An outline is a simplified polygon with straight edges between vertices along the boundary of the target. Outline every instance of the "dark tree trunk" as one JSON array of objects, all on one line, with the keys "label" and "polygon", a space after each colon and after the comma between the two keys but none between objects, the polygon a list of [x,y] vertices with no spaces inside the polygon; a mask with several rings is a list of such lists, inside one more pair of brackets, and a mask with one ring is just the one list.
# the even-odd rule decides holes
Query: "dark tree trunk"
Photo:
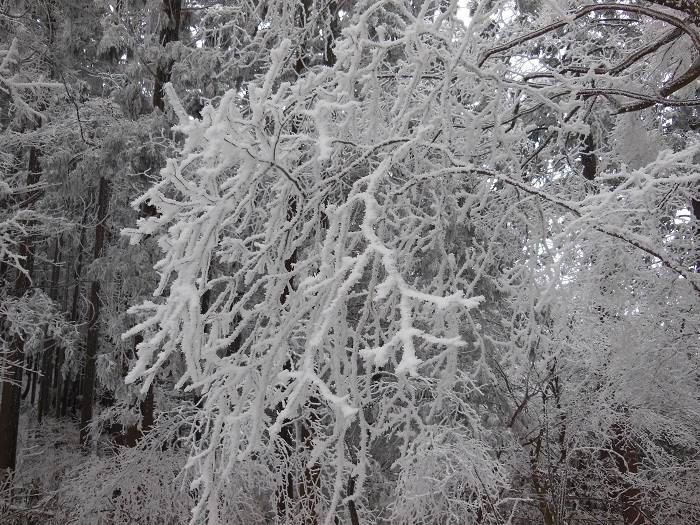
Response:
[{"label": "dark tree trunk", "polygon": [[[162,47],[166,47],[168,43],[178,41],[180,28],[182,0],[163,0],[161,9],[164,19],[161,23],[161,27],[159,35],[159,42]],[[153,97],[153,106],[164,111],[164,85],[170,81],[172,72],[173,60],[165,58],[158,60],[155,77]]]},{"label": "dark tree trunk", "polygon": [[595,143],[592,130],[584,137],[583,148],[581,155],[581,161],[583,169],[583,175],[587,180],[591,181],[595,180],[597,172],[597,159],[595,151]]},{"label": "dark tree trunk", "polygon": [[[308,517],[306,524],[316,525],[316,504],[313,493],[320,473],[319,464],[305,465],[303,472],[295,474],[290,472],[283,478],[283,486],[278,488],[277,503],[278,520],[284,521],[288,512],[294,509],[287,509],[287,502],[299,498],[303,503],[297,507],[299,511],[303,510]],[[302,418],[297,424],[290,422],[282,428],[280,434],[285,446],[291,452],[300,448],[309,448],[313,440],[311,425],[314,416],[313,409],[319,402],[312,396],[309,401],[311,412],[311,420],[307,421]],[[332,1],[325,7],[329,31],[325,35],[323,64],[328,67],[334,67],[336,59],[332,46],[339,34],[338,5],[335,0]],[[297,9],[297,25],[303,29],[311,20],[312,0],[302,0]],[[308,69],[307,43],[302,41],[294,70],[300,77]],[[296,197],[290,197],[287,206],[287,221],[293,221],[298,212],[298,202]],[[284,263],[285,270],[291,275],[298,260],[298,252],[295,247]],[[285,305],[294,288],[293,276],[290,276],[280,297],[280,304]],[[354,503],[350,500],[348,507],[353,525],[359,520]],[[321,227],[328,228],[328,218],[322,213],[321,220]],[[348,492],[354,492],[355,479],[350,479],[348,483]],[[297,123],[292,121],[291,133],[298,133]],[[290,362],[286,366],[291,367]]]},{"label": "dark tree trunk", "polygon": [[[347,505],[351,525],[360,525],[360,521],[356,506],[355,500],[353,498],[356,491],[356,477],[351,475],[348,480],[346,489]],[[357,465],[357,459],[356,454],[350,446],[348,446],[348,451],[350,455],[353,465]]]},{"label": "dark tree trunk", "polygon": [[16,464],[17,441],[21,395],[21,385],[23,377],[23,366],[24,354],[23,341],[16,337],[12,344],[9,359],[10,365],[2,384],[2,402],[0,406],[0,471],[15,470]]},{"label": "dark tree trunk", "polygon": [[[37,418],[40,423],[44,414],[49,412],[51,403],[51,390],[53,386],[55,342],[48,334],[48,327],[44,328],[44,347],[42,360],[40,385],[39,402],[37,412]],[[49,297],[56,302],[58,295],[58,283],[60,275],[61,243],[60,235],[55,242]]]},{"label": "dark tree trunk", "polygon": [[29,376],[30,390],[31,393],[30,398],[30,402],[31,406],[34,406],[36,398],[37,381],[39,374],[39,356],[32,356],[31,363],[28,367],[30,378]]},{"label": "dark tree trunk", "polygon": [[26,358],[27,363],[25,369],[29,371],[30,375],[27,381],[27,383],[21,395],[21,400],[25,400],[29,394],[32,384],[31,376],[31,372],[34,366],[34,359],[32,355]]},{"label": "dark tree trunk", "polygon": [[[152,428],[154,420],[154,387],[152,383],[147,393],[143,400],[139,401],[140,426],[136,424],[128,426],[125,431],[125,445],[128,447],[135,447],[144,434],[145,434]],[[138,356],[136,348],[144,339],[140,334],[135,336],[134,341],[134,357]]]},{"label": "dark tree trunk", "polygon": [[54,397],[55,401],[54,413],[54,417],[57,418],[61,417],[63,403],[64,393],[66,382],[62,370],[65,359],[65,353],[63,347],[59,347],[55,348],[54,375],[55,393]]},{"label": "dark tree trunk", "polygon": [[[691,199],[691,207],[693,218],[693,232],[695,240],[700,239],[700,197]],[[700,248],[698,248],[696,243],[694,260],[695,264],[695,271],[700,273]]]},{"label": "dark tree trunk", "polygon": [[[68,378],[64,377],[61,370],[65,357],[62,349],[59,350],[56,368],[58,376],[57,383],[57,400],[55,416],[57,418],[66,415],[68,406],[71,383]],[[79,303],[81,286],[80,282],[82,273],[84,250],[79,248],[74,269],[72,273],[74,282],[72,294],[72,302],[70,320],[75,325],[78,321]],[[84,246],[85,240],[85,226],[88,215],[88,209],[86,208],[83,215],[80,228],[79,247]]]},{"label": "dark tree trunk", "polygon": [[[159,43],[164,49],[170,43],[178,41],[181,23],[182,0],[162,0],[161,9],[161,24],[159,34]],[[131,425],[125,429],[125,444],[129,447],[135,447],[142,436],[152,428],[154,420],[154,386],[152,383],[145,397],[139,403],[140,425]],[[153,100],[153,107],[163,111],[165,107],[164,92],[164,87],[171,79],[174,60],[167,58],[159,58],[157,65],[154,81]],[[134,345],[134,358],[137,353],[136,346],[143,340],[140,335],[135,338]]]},{"label": "dark tree trunk", "polygon": [[[69,398],[69,391],[71,384],[68,378],[63,376],[62,369],[65,357],[63,349],[59,347],[57,355],[55,371],[56,375],[56,401],[55,418],[66,416]],[[72,274],[74,282],[72,294],[72,300],[70,320],[75,325],[78,321],[78,307],[80,295],[80,281],[82,273],[83,260],[84,250],[79,248],[73,273]],[[84,245],[85,235],[85,224],[87,220],[88,211],[86,208],[81,222],[79,244],[80,248]]]},{"label": "dark tree trunk", "polygon": [[[0,472],[14,471],[16,466],[17,443],[19,423],[21,394],[25,356],[24,351],[24,343],[21,337],[15,336],[12,341],[8,358],[9,366],[2,383],[2,394],[0,406]],[[17,271],[14,287],[14,295],[21,298],[27,291],[31,284],[30,276],[33,266],[32,239],[27,237],[20,245],[19,252],[21,258],[21,267]],[[31,187],[38,183],[41,175],[40,152],[36,147],[30,147],[29,154],[27,185]],[[30,196],[30,201],[34,201],[36,197]]]},{"label": "dark tree trunk", "polygon": [[337,57],[336,57],[333,49],[333,45],[340,33],[338,13],[338,4],[336,0],[331,0],[328,5],[328,11],[330,19],[329,22],[329,31],[326,37],[325,48],[324,65],[328,67],[333,67],[336,63]]},{"label": "dark tree trunk", "polygon": [[139,402],[139,407],[141,426],[133,425],[127,427],[125,435],[125,445],[128,447],[135,447],[143,436],[152,428],[154,420],[154,392],[153,385],[151,385],[144,399]]},{"label": "dark tree trunk", "polygon": [[54,361],[56,344],[52,337],[48,334],[48,329],[44,329],[44,336],[43,353],[41,363],[41,372],[39,380],[39,399],[37,407],[37,420],[40,424],[44,415],[50,412],[52,402],[54,385],[55,385],[54,378]]},{"label": "dark tree trunk", "polygon": [[[88,312],[88,323],[83,372],[80,433],[80,445],[86,445],[88,441],[89,428],[93,415],[93,405],[96,376],[96,358],[99,341],[100,301],[99,297],[100,291],[100,281],[93,281],[91,285]],[[95,232],[94,259],[98,259],[102,253],[106,231],[105,222],[107,215],[109,196],[109,182],[102,176],[99,183],[97,218],[97,223]]]},{"label": "dark tree trunk", "polygon": [[[277,488],[277,518],[282,522],[287,521],[287,513],[295,513],[296,508],[288,509],[287,504],[300,498],[307,493],[307,476],[309,469],[302,475],[293,472],[289,464],[289,469],[282,481],[282,486]],[[288,455],[293,455],[299,444],[297,434],[308,435],[309,431],[303,420],[298,423],[303,428],[297,429],[295,422],[289,421],[281,429],[280,436],[283,442],[279,447],[286,447]],[[303,0],[302,4],[298,6],[297,21],[300,28],[305,26],[310,14],[311,5],[310,0]],[[306,67],[305,46],[302,42],[300,53],[295,64],[296,75],[302,75]],[[297,198],[291,197],[287,204],[287,221],[292,221],[298,212]],[[287,273],[292,273],[298,257],[296,247],[284,261],[284,266]],[[280,304],[284,306],[293,289],[293,277],[290,276],[280,297]],[[310,513],[309,525],[315,525],[316,521],[313,517],[315,509],[311,508]],[[297,124],[292,122],[292,134],[297,132]],[[285,368],[291,368],[291,362],[287,361]],[[282,408],[281,403],[277,408],[279,412]]]},{"label": "dark tree trunk", "polygon": [[555,525],[554,515],[548,497],[550,487],[548,483],[541,480],[540,474],[538,468],[538,463],[542,448],[542,434],[535,441],[535,447],[531,454],[530,462],[531,466],[530,478],[537,497],[539,509],[542,515],[544,525]]},{"label": "dark tree trunk", "polygon": [[[287,504],[307,494],[307,484],[311,481],[307,467],[304,474],[294,473],[290,464],[289,469],[282,481],[282,486],[277,488],[277,518],[282,522],[286,521],[288,512],[295,513],[296,508],[288,509]],[[297,429],[297,425],[290,420],[282,428],[280,434],[283,444],[279,447],[285,447],[289,455],[293,455],[298,446],[303,444],[298,443],[298,434],[309,436],[309,431],[303,420],[299,422],[301,429]],[[297,19],[298,27],[304,27],[309,19],[311,6],[310,0],[303,0],[302,4],[298,6]],[[295,72],[301,76],[306,68],[305,46],[302,42],[300,53],[295,64]],[[297,198],[291,197],[287,204],[287,221],[292,221],[298,212]],[[284,266],[287,273],[291,273],[296,265],[298,255],[296,247],[284,262]],[[280,304],[284,306],[293,289],[293,277],[290,276],[280,297]],[[315,525],[314,510],[312,507],[309,511],[310,519],[306,522],[310,525]],[[297,124],[292,122],[292,134],[297,132]],[[291,368],[291,362],[285,363],[285,368]],[[277,408],[279,412],[282,408],[281,403]]]},{"label": "dark tree trunk", "polygon": [[[628,436],[627,436],[623,425],[617,424],[612,427],[615,434],[612,448],[615,453],[615,459],[619,473],[624,477],[628,474],[633,474],[637,473],[637,466],[638,462],[636,449]],[[645,518],[640,509],[640,501],[641,491],[639,488],[628,481],[623,479],[622,485],[623,489],[619,495],[622,511],[624,525],[645,525]]]}]

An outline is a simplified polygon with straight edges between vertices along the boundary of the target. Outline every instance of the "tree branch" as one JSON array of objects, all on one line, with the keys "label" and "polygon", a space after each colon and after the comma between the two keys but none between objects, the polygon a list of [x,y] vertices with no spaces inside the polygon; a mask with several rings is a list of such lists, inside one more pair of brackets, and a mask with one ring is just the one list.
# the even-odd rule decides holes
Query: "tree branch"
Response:
[{"label": "tree branch", "polygon": [[[592,12],[599,10],[615,10],[636,13],[673,25],[675,29],[656,42],[639,50],[611,69],[598,69],[594,71],[600,74],[617,74],[645,56],[676,39],[684,32],[689,37],[700,54],[700,31],[687,21],[657,10],[637,5],[613,4],[608,3],[584,6],[574,13],[570,20],[563,20],[534,31],[488,50],[481,55],[478,61],[479,68],[494,54],[505,51],[555,30],[564,27],[574,21]],[[693,106],[698,104],[694,101],[687,104],[664,101],[664,98],[681,89],[700,77],[700,56],[693,63],[685,73],[660,89],[656,97],[638,94],[632,95],[626,95],[643,101],[623,107],[618,111],[619,114],[642,110],[657,104]],[[689,2],[685,0],[669,0],[665,2],[655,2],[658,4],[692,14],[693,10],[698,8],[688,7]],[[567,68],[563,72],[573,72],[583,74],[590,71],[583,68]]]},{"label": "tree branch", "polygon": [[[610,237],[618,239],[654,257],[687,281],[696,292],[700,293],[700,283],[696,279],[696,275],[676,261],[667,257],[667,255],[657,248],[648,244],[643,238],[636,238],[626,232],[620,231],[609,226],[590,223],[591,228]],[[449,169],[444,171],[454,172],[459,171],[469,174],[477,174],[497,179],[530,195],[539,197],[571,213],[576,217],[585,219],[586,215],[573,203],[551,195],[524,182],[494,171],[462,165],[455,165],[455,170]]]}]

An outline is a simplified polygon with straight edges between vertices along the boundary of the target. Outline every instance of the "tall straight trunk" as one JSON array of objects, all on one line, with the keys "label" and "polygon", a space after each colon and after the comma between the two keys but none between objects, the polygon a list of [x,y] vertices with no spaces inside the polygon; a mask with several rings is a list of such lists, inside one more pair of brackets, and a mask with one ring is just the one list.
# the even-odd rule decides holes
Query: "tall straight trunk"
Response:
[{"label": "tall straight trunk", "polygon": [[[129,425],[124,432],[124,442],[127,447],[135,447],[143,436],[152,428],[154,420],[154,394],[153,385],[152,383],[143,400],[139,401],[140,424]],[[136,347],[144,340],[140,334],[135,336],[134,341],[134,358],[137,353]]]},{"label": "tall straight trunk", "polygon": [[[277,488],[277,515],[280,522],[287,521],[288,514],[295,514],[302,509],[287,509],[288,502],[293,502],[306,495],[311,486],[312,479],[309,475],[310,470],[306,467],[304,474],[292,472],[290,464],[289,470],[282,479],[282,486]],[[301,444],[298,439],[310,438],[310,433],[303,419],[296,423],[288,420],[279,432],[290,457]],[[298,22],[300,27],[304,27],[309,19],[311,4],[311,0],[304,0],[298,8]],[[306,68],[304,52],[306,46],[302,43],[301,50],[294,67],[296,74],[301,76]],[[286,219],[291,222],[298,213],[297,200],[294,196],[288,200]],[[292,272],[297,262],[298,255],[296,247],[284,261],[284,268],[288,273]],[[293,277],[290,276],[280,297],[280,304],[284,306],[293,289]],[[311,525],[316,523],[313,502],[309,501],[310,507],[308,520],[304,522]],[[292,122],[292,134],[298,131],[296,123]],[[291,369],[291,362],[289,361],[285,364],[285,368]],[[282,403],[276,408],[279,412],[282,408]]]},{"label": "tall straight trunk", "polygon": [[[633,444],[625,433],[624,425],[617,423],[613,425],[614,434],[613,443],[613,449],[615,453],[615,460],[618,471],[622,479],[622,487],[610,486],[612,491],[622,489],[619,493],[619,498],[622,509],[623,524],[628,525],[644,525],[646,521],[644,515],[639,508],[641,489],[626,479],[629,474],[637,473],[637,453]],[[586,179],[593,181],[597,178],[596,146],[592,131],[585,137],[581,158],[583,166],[583,174]],[[601,322],[611,314],[604,305],[597,307]],[[700,211],[695,209],[695,200],[692,204],[694,213]],[[621,411],[626,413],[626,408]]]},{"label": "tall straight trunk", "polygon": [[[4,472],[8,469],[14,471],[16,466],[17,441],[19,426],[20,404],[22,392],[22,385],[25,355],[24,350],[24,342],[21,337],[15,336],[12,341],[8,358],[9,365],[3,378],[2,389],[2,396],[0,406],[0,471]],[[18,270],[14,293],[18,297],[24,294],[24,290],[29,286],[29,279],[25,274]],[[20,254],[24,257],[30,257],[28,243],[23,243],[20,247]]]},{"label": "tall straight trunk", "polygon": [[[96,357],[99,344],[100,300],[100,282],[96,280],[91,283],[88,312],[88,324],[83,371],[80,434],[80,445],[86,445],[88,441],[89,427],[93,417],[93,405],[96,376]],[[97,223],[95,232],[94,259],[98,259],[102,253],[106,231],[105,222],[107,215],[109,196],[109,183],[105,177],[101,177],[99,183],[98,205],[97,212]]]},{"label": "tall straight trunk", "polygon": [[[163,0],[161,6],[162,15],[164,18],[161,22],[161,28],[159,34],[159,42],[162,47],[166,47],[168,43],[178,41],[181,21],[182,0]],[[164,85],[170,81],[174,62],[172,59],[165,58],[159,60],[157,65],[155,77],[153,97],[153,106],[164,111]]]},{"label": "tall straight trunk", "polygon": [[625,431],[624,425],[620,424],[616,424],[612,426],[615,434],[612,448],[615,453],[615,459],[618,470],[623,477],[622,490],[619,494],[619,497],[624,525],[644,525],[646,521],[644,515],[641,511],[640,506],[641,489],[623,478],[630,474],[636,474],[638,462],[637,453],[634,445]]},{"label": "tall straight trunk", "polygon": [[[24,340],[19,336],[13,336],[8,359],[9,365],[2,382],[2,395],[0,405],[0,472],[14,471],[16,467],[17,441],[19,427],[20,405],[25,355],[24,350]],[[20,245],[19,249],[20,261],[21,266],[17,271],[14,287],[14,296],[19,298],[25,294],[31,285],[30,277],[33,266],[32,239],[27,237]],[[38,183],[41,175],[40,152],[36,147],[30,147],[29,154],[27,185],[31,187]],[[34,201],[36,197],[30,197],[29,201]]]},{"label": "tall straight trunk", "polygon": [[[318,464],[309,464],[304,466],[302,472],[287,472],[282,481],[282,486],[278,488],[277,501],[277,512],[279,521],[285,521],[288,513],[303,512],[306,517],[304,522],[308,525],[317,524],[314,491],[319,482],[320,469]],[[311,426],[315,418],[313,408],[319,403],[316,398],[310,397],[311,414],[308,420],[301,419],[284,425],[279,435],[289,451],[309,449],[314,438]],[[339,33],[338,6],[336,0],[331,0],[329,4],[325,6],[326,14],[329,18],[328,33],[324,35],[324,66],[333,67],[336,59],[332,46]],[[297,27],[304,28],[310,23],[313,4],[312,0],[302,0],[297,8]],[[308,68],[307,43],[302,41],[294,69],[298,76],[302,76]],[[293,221],[298,212],[299,203],[296,197],[291,197],[287,204],[287,221]],[[285,269],[290,275],[298,261],[298,252],[296,247],[284,262]],[[295,286],[291,275],[280,297],[280,304],[285,305]],[[348,511],[353,525],[357,522],[358,518],[353,500],[348,502]],[[355,480],[351,478],[347,485],[348,496],[353,495]],[[323,213],[320,226],[324,229],[328,227],[327,217]],[[301,500],[291,509],[287,509],[287,501]],[[291,130],[293,134],[298,132],[296,121],[291,123]],[[286,367],[292,367],[289,362]]]},{"label": "tall straight trunk", "polygon": [[[40,423],[44,414],[49,412],[51,401],[51,390],[53,386],[55,342],[48,334],[48,327],[44,327],[44,346],[42,360],[39,399],[37,410],[37,418]],[[61,241],[62,243],[61,235],[55,241],[53,261],[49,294],[50,299],[56,302],[58,295],[58,283],[60,275]]]},{"label": "tall straight trunk", "polygon": [[[700,237],[700,198],[696,199],[694,197],[691,201],[691,208],[693,216],[693,230],[694,240],[697,241]],[[700,248],[695,247],[695,256],[694,260],[695,266],[695,271],[700,273]]]},{"label": "tall straight trunk", "polygon": [[[161,9],[161,27],[159,33],[159,44],[164,48],[170,43],[178,41],[181,22],[182,0],[162,0]],[[152,427],[154,419],[154,387],[152,383],[145,397],[139,403],[140,425],[132,425],[126,428],[125,435],[125,442],[128,447],[134,447],[145,433]],[[160,58],[158,62],[154,79],[153,100],[153,107],[163,111],[165,107],[164,94],[164,87],[171,79],[174,60],[167,58]],[[136,357],[136,346],[141,342],[140,335],[134,341],[134,357]]]},{"label": "tall straight trunk", "polygon": [[39,356],[33,356],[28,367],[30,388],[30,402],[31,406],[34,406],[36,398],[37,381],[39,374]]},{"label": "tall straight trunk", "polygon": [[[65,358],[63,349],[59,347],[56,365],[57,383],[56,404],[55,417],[58,418],[67,414],[68,399],[71,383],[68,378],[63,376],[62,368]],[[78,321],[78,307],[80,295],[80,284],[82,273],[84,250],[80,249],[78,252],[73,274],[74,283],[72,295],[72,300],[70,320],[75,325]],[[80,228],[79,247],[84,246],[86,229],[85,226],[88,216],[88,210],[86,206],[81,223]]]},{"label": "tall straight trunk", "polygon": [[544,525],[555,525],[554,515],[551,508],[548,496],[550,488],[546,481],[542,482],[538,468],[538,462],[542,449],[542,434],[535,440],[535,449],[531,452],[530,465],[530,479],[533,485],[534,490],[537,495],[537,503],[542,516]]}]

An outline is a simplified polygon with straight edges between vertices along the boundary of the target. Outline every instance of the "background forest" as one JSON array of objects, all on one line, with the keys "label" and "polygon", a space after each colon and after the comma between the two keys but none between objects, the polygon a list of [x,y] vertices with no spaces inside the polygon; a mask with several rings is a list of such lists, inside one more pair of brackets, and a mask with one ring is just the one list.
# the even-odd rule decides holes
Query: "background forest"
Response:
[{"label": "background forest", "polygon": [[0,522],[10,524],[557,524],[700,524],[700,140],[700,4],[694,0],[478,0],[0,0]]}]

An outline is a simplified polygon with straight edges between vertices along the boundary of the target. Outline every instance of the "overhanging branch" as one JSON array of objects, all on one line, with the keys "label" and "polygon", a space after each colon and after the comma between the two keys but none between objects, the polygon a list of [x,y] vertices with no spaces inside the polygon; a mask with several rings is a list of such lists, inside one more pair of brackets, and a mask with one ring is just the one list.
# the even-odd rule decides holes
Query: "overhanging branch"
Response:
[{"label": "overhanging branch", "polygon": [[[678,262],[670,258],[660,249],[651,245],[644,239],[616,229],[610,226],[590,223],[592,229],[605,235],[622,241],[657,259],[663,264],[688,282],[696,292],[700,293],[700,284],[692,271],[684,267]],[[586,214],[579,209],[576,204],[551,195],[524,182],[516,180],[509,176],[485,169],[453,164],[455,168],[444,170],[453,173],[460,172],[468,174],[477,174],[497,179],[527,194],[538,197],[557,206],[578,218],[586,219]]]},{"label": "overhanging branch", "polygon": [[[605,3],[585,6],[576,11],[569,19],[558,21],[487,50],[479,57],[478,64],[480,68],[493,55],[500,53],[564,27],[594,11],[607,10],[615,10],[640,14],[666,23],[675,27],[675,29],[657,41],[637,51],[612,68],[606,69],[600,68],[592,71],[599,74],[616,74],[631,66],[635,62],[677,39],[683,33],[687,34],[700,55],[700,28],[688,21],[656,9],[635,5]],[[670,82],[658,91],[658,96],[624,93],[624,96],[641,100],[642,101],[619,108],[618,113],[625,113],[642,110],[658,104],[670,106],[697,106],[697,101],[678,102],[665,100],[668,96],[688,85],[700,76],[700,56],[699,56],[684,73]],[[682,0],[670,0],[666,2],[654,2],[660,5],[677,9],[691,15],[696,8],[688,7],[689,2]],[[591,70],[579,67],[577,68],[568,68],[562,71],[584,74]]]}]

